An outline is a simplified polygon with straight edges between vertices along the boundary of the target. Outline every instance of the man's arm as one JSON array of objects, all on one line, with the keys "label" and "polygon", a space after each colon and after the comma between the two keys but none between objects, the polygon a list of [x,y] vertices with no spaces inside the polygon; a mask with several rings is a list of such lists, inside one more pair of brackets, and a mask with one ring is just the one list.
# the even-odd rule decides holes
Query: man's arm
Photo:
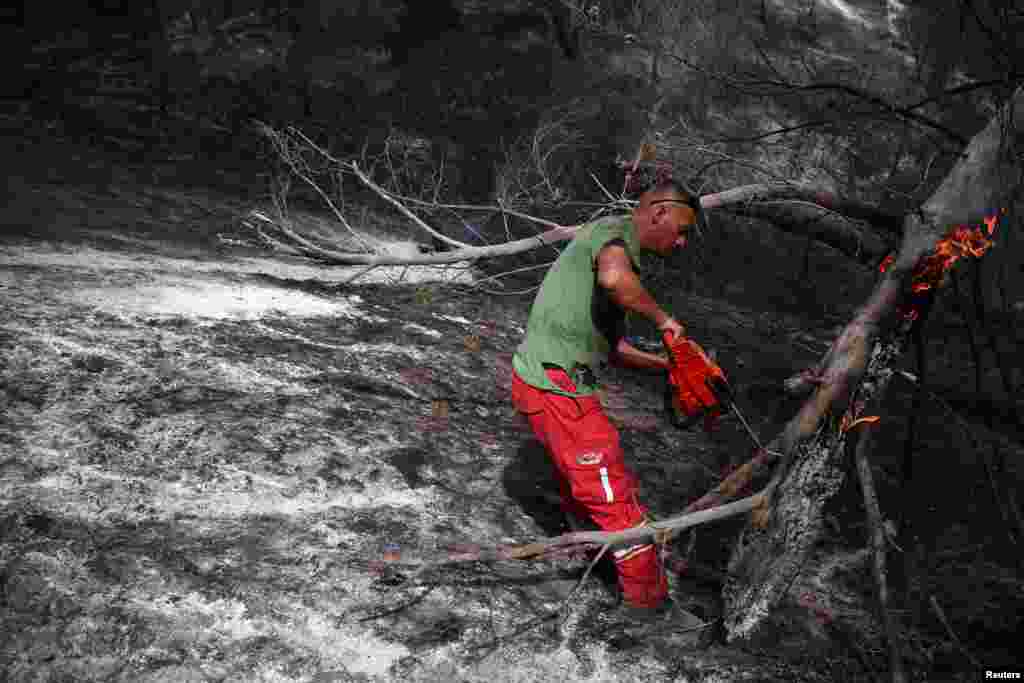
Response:
[{"label": "man's arm", "polygon": [[643,286],[635,272],[624,248],[617,245],[610,245],[603,248],[597,258],[598,276],[598,285],[606,289],[614,302],[624,308],[635,312],[651,320],[659,331],[671,330],[677,335],[685,335],[685,328],[662,310]]}]

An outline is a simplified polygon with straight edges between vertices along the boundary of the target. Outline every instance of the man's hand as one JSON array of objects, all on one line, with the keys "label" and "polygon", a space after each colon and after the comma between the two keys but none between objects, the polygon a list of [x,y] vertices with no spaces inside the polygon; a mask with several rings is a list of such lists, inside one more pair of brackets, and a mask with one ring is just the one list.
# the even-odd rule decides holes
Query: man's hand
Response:
[{"label": "man's hand", "polygon": [[668,318],[665,322],[658,326],[658,330],[660,333],[671,332],[672,339],[679,337],[685,337],[686,327],[673,318]]},{"label": "man's hand", "polygon": [[625,339],[620,339],[612,355],[612,360],[614,364],[633,369],[646,369],[669,370],[669,363],[667,358],[661,355],[649,353],[641,350],[628,343]]}]

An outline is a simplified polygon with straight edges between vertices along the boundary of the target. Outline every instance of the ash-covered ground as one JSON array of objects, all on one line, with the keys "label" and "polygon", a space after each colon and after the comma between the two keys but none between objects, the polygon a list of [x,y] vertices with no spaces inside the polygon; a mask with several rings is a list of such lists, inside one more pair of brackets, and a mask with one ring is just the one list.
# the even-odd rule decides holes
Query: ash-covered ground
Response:
[{"label": "ash-covered ground", "polygon": [[[0,654],[5,679],[15,681],[637,680],[659,675],[678,680],[763,680],[767,663],[669,629],[641,643],[622,635],[608,618],[617,599],[609,576],[591,578],[559,613],[587,565],[583,558],[547,563],[469,563],[417,572],[415,565],[455,549],[534,539],[563,532],[550,464],[513,412],[508,395],[512,352],[522,336],[529,302],[453,288],[425,291],[418,284],[342,284],[351,274],[257,251],[227,237],[191,246],[113,226],[67,241],[20,237],[0,246],[0,401],[0,562],[5,600],[0,611],[7,637]],[[717,433],[677,432],[662,422],[660,377],[607,369],[605,400],[644,484],[644,498],[658,516],[678,512],[750,451],[737,424],[726,421]],[[711,622],[717,617],[716,589],[674,577],[677,599]],[[723,310],[717,321],[725,356],[727,337],[758,317],[753,311]],[[805,362],[825,347],[801,331]],[[726,549],[710,531],[702,531],[710,558]],[[435,399],[448,401],[448,417],[435,417]],[[713,303],[693,297],[693,317]]]},{"label": "ash-covered ground", "polygon": [[[5,226],[25,224],[0,244],[0,351],[0,673],[10,681],[592,681],[857,680],[874,675],[854,642],[831,670],[725,645],[713,634],[663,627],[638,640],[613,619],[617,596],[607,568],[598,571],[565,603],[587,566],[584,558],[547,562],[462,563],[419,571],[418,564],[469,548],[532,540],[564,532],[550,464],[510,406],[510,358],[524,331],[531,297],[497,296],[459,285],[424,284],[453,272],[381,269],[347,285],[354,272],[260,250],[246,221],[256,204],[203,192],[164,189],[123,178],[97,185],[61,181],[11,191]],[[912,655],[924,670],[963,664],[961,652],[929,615],[927,597],[939,595],[971,648],[1014,632],[1017,578],[1003,542],[977,530],[1000,528],[985,498],[984,469],[941,407],[925,405],[919,433],[916,518],[918,570],[899,590],[900,612],[914,637]],[[781,397],[780,382],[821,357],[840,319],[738,302],[759,283],[752,275],[716,298],[678,292],[670,306],[703,345],[718,352],[754,429],[768,439],[800,405]],[[751,455],[752,447],[737,421],[727,418],[714,433],[676,431],[663,420],[659,375],[603,368],[605,408],[620,428],[628,460],[642,480],[642,497],[656,516],[674,515]],[[719,584],[697,571],[671,578],[675,600],[711,624],[720,617]],[[721,571],[742,519],[699,528],[693,558]],[[898,463],[909,394],[896,389],[886,409],[895,435],[879,448],[880,462]],[[835,528],[863,548],[863,515],[854,486]],[[835,579],[872,591],[867,564],[862,575]],[[969,416],[970,395],[942,392]],[[944,378],[970,374],[963,365],[947,361]],[[882,477],[883,505],[898,508]]]}]

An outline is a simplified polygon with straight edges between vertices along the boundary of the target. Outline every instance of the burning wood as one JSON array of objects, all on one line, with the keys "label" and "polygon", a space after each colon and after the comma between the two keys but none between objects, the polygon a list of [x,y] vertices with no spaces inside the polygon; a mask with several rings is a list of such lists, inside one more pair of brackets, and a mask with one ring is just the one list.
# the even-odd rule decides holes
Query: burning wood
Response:
[{"label": "burning wood", "polygon": [[[913,269],[913,280],[910,286],[911,295],[906,303],[897,305],[897,312],[908,322],[913,323],[921,314],[921,309],[926,297],[944,284],[946,275],[959,258],[971,256],[978,259],[996,243],[988,239],[994,230],[998,216],[994,214],[984,219],[985,227],[968,227],[964,225],[956,225],[947,232],[945,237],[939,240],[931,254],[924,257]],[[896,254],[889,254],[879,266],[879,271],[884,273],[893,261]]]},{"label": "burning wood", "polygon": [[839,431],[846,432],[861,423],[876,423],[881,419],[880,416],[868,416],[852,419],[848,412],[844,417]]},{"label": "burning wood", "polygon": [[[914,270],[911,288],[912,294],[908,303],[897,307],[899,312],[904,319],[913,322],[920,316],[919,308],[922,302],[919,296],[943,286],[945,276],[960,257],[980,257],[996,243],[988,238],[993,234],[998,217],[994,214],[984,219],[985,228],[977,227],[955,226],[937,243],[932,253],[921,259]],[[878,270],[883,274],[894,260],[896,254],[889,254],[880,265]]]}]

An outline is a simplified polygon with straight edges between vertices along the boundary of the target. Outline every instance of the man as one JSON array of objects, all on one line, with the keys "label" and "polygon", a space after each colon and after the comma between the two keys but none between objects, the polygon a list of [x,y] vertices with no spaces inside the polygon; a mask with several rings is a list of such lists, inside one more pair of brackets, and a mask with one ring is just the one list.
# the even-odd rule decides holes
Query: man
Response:
[{"label": "man", "polygon": [[[526,416],[534,433],[552,457],[559,475],[563,509],[569,517],[588,518],[604,531],[616,531],[645,523],[646,508],[636,499],[637,479],[624,463],[618,432],[604,413],[595,392],[596,383],[591,369],[606,353],[615,364],[641,369],[668,369],[666,358],[638,350],[623,339],[625,312],[630,311],[650,319],[660,331],[684,336],[685,327],[666,313],[639,282],[641,250],[667,257],[675,247],[685,247],[688,233],[696,223],[697,200],[672,179],[661,179],[643,194],[631,216],[604,217],[582,227],[546,275],[530,312],[525,339],[513,357],[512,399],[517,410]],[[625,608],[638,616],[659,613],[667,604],[667,581],[654,545],[647,543],[614,550],[614,559]]]}]

